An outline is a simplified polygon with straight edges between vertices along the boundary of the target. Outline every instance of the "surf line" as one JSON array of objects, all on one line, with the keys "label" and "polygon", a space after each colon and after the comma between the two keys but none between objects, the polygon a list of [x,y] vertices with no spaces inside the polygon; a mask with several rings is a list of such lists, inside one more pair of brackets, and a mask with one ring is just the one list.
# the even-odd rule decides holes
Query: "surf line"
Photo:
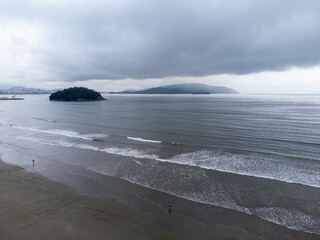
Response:
[{"label": "surf line", "polygon": [[133,137],[127,136],[127,139],[137,141],[143,142],[158,143],[162,143],[162,141],[152,140],[146,139],[135,137]]},{"label": "surf line", "polygon": [[182,145],[178,142],[162,141],[155,140],[151,140],[142,138],[134,137],[127,136],[127,139],[136,141],[145,142],[153,143],[164,144],[178,145]]}]

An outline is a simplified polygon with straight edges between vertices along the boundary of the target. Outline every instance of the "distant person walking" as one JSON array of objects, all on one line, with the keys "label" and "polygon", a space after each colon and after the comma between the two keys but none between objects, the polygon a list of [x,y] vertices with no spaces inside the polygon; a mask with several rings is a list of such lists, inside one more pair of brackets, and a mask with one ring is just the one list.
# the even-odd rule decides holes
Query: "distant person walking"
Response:
[{"label": "distant person walking", "polygon": [[169,203],[168,209],[169,215],[172,211],[172,205],[173,204]]}]

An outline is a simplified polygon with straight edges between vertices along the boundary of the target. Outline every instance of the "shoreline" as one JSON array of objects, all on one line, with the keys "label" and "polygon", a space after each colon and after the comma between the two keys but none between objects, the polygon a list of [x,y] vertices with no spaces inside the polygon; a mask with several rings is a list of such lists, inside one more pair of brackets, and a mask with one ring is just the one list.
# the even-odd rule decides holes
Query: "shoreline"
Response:
[{"label": "shoreline", "polygon": [[0,237],[7,240],[14,239],[64,239],[68,238],[75,239],[187,239],[216,239],[220,240],[235,239],[262,239],[251,235],[239,229],[219,226],[209,226],[198,222],[190,218],[176,214],[171,214],[155,209],[151,206],[146,206],[144,211],[139,210],[115,199],[103,196],[96,197],[80,194],[74,189],[62,183],[48,179],[36,173],[26,171],[24,168],[6,163],[0,160],[0,208],[2,212],[0,216]]},{"label": "shoreline", "polygon": [[7,100],[24,100],[24,98],[12,98],[0,97],[0,100],[6,101]]},{"label": "shoreline", "polygon": [[[136,212],[135,216],[149,223],[153,223],[153,228],[157,233],[160,232],[174,239],[199,239],[200,235],[202,239],[221,239],[258,240],[267,239],[288,240],[299,239],[313,240],[320,239],[320,235],[291,229],[268,221],[253,215],[249,215],[238,211],[203,203],[196,202],[179,197],[166,193],[141,186],[116,177],[109,176],[80,167],[82,166],[72,165],[56,159],[52,160],[48,160],[45,155],[36,157],[35,163],[32,167],[32,158],[24,152],[17,151],[7,146],[0,144],[0,155],[5,162],[0,162],[0,184],[3,176],[2,165],[19,166],[19,175],[39,179],[36,186],[40,185],[45,189],[47,185],[56,188],[48,195],[53,194],[53,199],[56,199],[57,193],[61,192],[61,189],[70,189],[66,192],[72,192],[78,198],[88,199],[93,208],[100,208],[100,203],[112,199],[121,206],[132,209]],[[173,203],[173,214],[168,216],[168,203]],[[17,195],[20,199],[24,195],[22,191]],[[65,214],[59,218],[67,218],[69,214]],[[132,239],[132,237],[123,236],[122,239]],[[143,228],[144,223],[139,223],[138,227]],[[91,219],[89,215],[85,215],[84,218]],[[31,185],[31,192],[35,192]],[[102,202],[96,202],[98,198]],[[119,210],[123,209],[116,205]],[[137,239],[144,239],[141,236]],[[127,218],[124,214],[122,218]],[[11,176],[7,175],[4,179]],[[64,196],[61,196],[63,202]]]}]

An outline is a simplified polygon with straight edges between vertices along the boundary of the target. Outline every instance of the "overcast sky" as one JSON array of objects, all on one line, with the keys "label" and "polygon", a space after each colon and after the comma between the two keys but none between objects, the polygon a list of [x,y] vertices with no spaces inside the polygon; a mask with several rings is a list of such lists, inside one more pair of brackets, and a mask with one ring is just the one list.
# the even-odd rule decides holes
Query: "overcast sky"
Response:
[{"label": "overcast sky", "polygon": [[72,86],[85,86],[99,90],[114,90],[137,89],[177,83],[199,82],[214,85],[224,85],[243,93],[320,93],[320,0],[208,0],[204,1],[186,0],[94,0],[87,1],[70,0],[0,0],[0,87],[17,86],[35,87],[51,89]]}]

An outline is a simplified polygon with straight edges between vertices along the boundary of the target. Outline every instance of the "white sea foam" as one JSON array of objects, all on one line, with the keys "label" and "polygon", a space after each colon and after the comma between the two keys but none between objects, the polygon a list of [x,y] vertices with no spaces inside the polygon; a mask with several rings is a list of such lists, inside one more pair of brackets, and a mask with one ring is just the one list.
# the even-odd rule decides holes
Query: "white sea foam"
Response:
[{"label": "white sea foam", "polygon": [[42,139],[35,138],[29,137],[20,137],[20,139],[26,140],[38,143],[49,145],[65,147],[76,148],[82,149],[89,150],[104,152],[111,154],[129,157],[140,158],[155,159],[159,156],[153,154],[149,154],[143,151],[135,149],[129,148],[119,148],[115,147],[101,148],[94,146],[85,144],[73,143],[65,141],[55,140],[50,140],[50,141]]},{"label": "white sea foam", "polygon": [[153,140],[146,139],[134,137],[129,137],[129,136],[126,138],[131,140],[143,142],[156,143],[163,143],[161,141]]},{"label": "white sea foam", "polygon": [[[116,147],[100,148],[93,146],[84,144],[72,143],[64,141],[54,145],[60,145],[66,147],[71,147],[98,151],[118,155],[138,158],[142,158],[165,162],[198,167],[206,169],[235,174],[276,180],[289,183],[295,183],[315,187],[320,187],[320,163],[311,167],[303,164],[298,164],[288,161],[275,159],[253,154],[249,155],[231,154],[214,152],[205,150],[181,154],[168,159],[162,159],[155,154],[150,154],[143,151],[131,148],[118,148]],[[98,135],[80,135],[75,132],[53,130],[53,134],[61,135],[71,137],[80,138],[88,140],[92,140]],[[49,142],[45,142],[40,139],[38,143],[49,144]],[[51,130],[44,130],[43,132],[49,133]],[[98,137],[103,137],[102,135]]]},{"label": "white sea foam", "polygon": [[[179,197],[193,201],[201,203],[208,204],[225,208],[231,209],[245,213],[250,215],[254,215],[266,220],[291,229],[319,234],[320,234],[319,225],[319,218],[315,216],[312,216],[296,210],[277,207],[271,207],[249,208],[237,205],[237,202],[228,195],[228,191],[221,185],[216,185],[213,183],[214,194],[206,191],[205,193],[193,192],[188,193],[186,192],[178,192],[167,189],[167,185],[155,187],[147,182],[141,182],[141,180],[136,180],[131,177],[121,177],[124,179],[135,184],[138,184],[148,188],[167,193]],[[210,191],[210,187],[207,189]],[[185,183],[187,181],[182,181]],[[97,172],[104,173],[99,171]]]},{"label": "white sea foam", "polygon": [[162,143],[176,145],[181,145],[180,143],[176,142],[163,141],[155,140],[146,139],[142,138],[134,137],[127,136],[127,139],[137,141],[143,142],[156,143],[160,144]]},{"label": "white sea foam", "polygon": [[98,138],[104,138],[108,136],[110,134],[96,133],[94,134],[86,134],[80,135],[86,137],[93,139]]},{"label": "white sea foam", "polygon": [[136,160],[133,161],[140,165],[144,165],[142,163]]},{"label": "white sea foam", "polygon": [[[318,220],[318,218],[307,215],[298,211],[282,209],[277,207],[251,208],[242,207],[237,204],[237,202],[229,196],[223,186],[211,183],[210,187],[206,188],[207,192],[204,194],[195,191],[187,193],[183,191],[184,187],[179,188],[178,192],[167,189],[168,185],[160,186],[154,186],[154,185],[144,181],[144,176],[130,175],[132,176],[121,176],[124,180],[150,188],[158,190],[194,201],[220,206],[258,216],[266,220],[288,227],[288,228],[317,233],[320,233],[315,227]],[[242,156],[240,158],[232,155],[224,154],[215,154],[215,165],[208,165],[208,160],[213,161],[213,153],[209,151],[204,151],[182,154],[170,159],[159,159],[157,155],[147,153],[140,150],[129,148],[119,148],[115,147],[103,148],[86,144],[81,144],[58,140],[46,140],[38,138],[28,137],[19,137],[22,139],[38,143],[50,145],[82,149],[96,151],[105,152],[112,154],[137,158],[152,159],[156,159],[160,161],[175,162],[185,165],[199,166],[202,168],[206,168],[211,169],[215,166],[216,169],[225,169],[228,162],[234,162],[229,167],[229,173],[235,166],[240,165],[239,170],[249,166],[249,164],[242,163],[249,160]],[[90,169],[103,174],[108,174],[107,172],[101,171],[101,167],[96,168],[90,167]],[[180,183],[185,184],[191,183],[186,178],[186,181],[180,179]],[[252,166],[260,168],[259,164],[251,162]],[[133,161],[142,166],[142,163],[136,160]],[[205,176],[198,176],[202,179],[206,179]],[[186,189],[192,189],[191,185]],[[217,197],[212,198],[213,194]],[[264,167],[265,171],[267,168],[265,165]],[[231,190],[236,192],[236,189]]]},{"label": "white sea foam", "polygon": [[281,225],[286,226],[289,228],[298,230],[311,232],[319,234],[320,230],[318,227],[319,218],[310,216],[298,211],[292,210],[289,211],[283,208],[275,207],[262,207],[260,208],[253,208],[249,210],[251,214],[259,216],[264,219],[278,224]]},{"label": "white sea foam", "polygon": [[283,160],[280,160],[272,158],[267,158],[263,156],[259,156],[254,154],[250,155],[230,154],[203,150],[201,151],[186,153],[167,159],[155,159],[160,161],[173,163],[192,166],[224,172],[270,179],[291,183],[296,183],[316,187],[320,187],[320,163],[312,167]]},{"label": "white sea foam", "polygon": [[135,149],[129,148],[124,148],[108,147],[110,148],[99,149],[99,151],[106,152],[110,154],[120,155],[123,156],[139,158],[152,159],[154,159],[158,157],[157,155],[153,154],[149,154],[143,151]]},{"label": "white sea foam", "polygon": [[95,138],[102,138],[107,136],[109,134],[99,134],[101,133],[93,134],[81,134],[77,132],[69,130],[53,129],[49,129],[47,130],[43,129],[39,129],[30,127],[14,126],[12,125],[14,128],[22,130],[35,132],[39,133],[43,133],[56,135],[73,138],[77,138],[85,140],[92,140]]},{"label": "white sea foam", "polygon": [[11,126],[13,125],[8,122],[4,121],[0,121],[0,125],[7,126]]}]

